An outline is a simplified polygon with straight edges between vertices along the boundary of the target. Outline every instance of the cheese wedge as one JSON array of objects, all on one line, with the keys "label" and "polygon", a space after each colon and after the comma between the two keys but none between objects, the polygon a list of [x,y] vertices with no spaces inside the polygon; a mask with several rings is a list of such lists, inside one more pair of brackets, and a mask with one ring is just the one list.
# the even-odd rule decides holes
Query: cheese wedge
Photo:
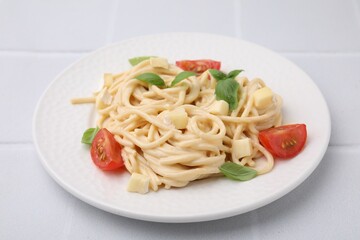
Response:
[{"label": "cheese wedge", "polygon": [[169,64],[167,59],[163,58],[157,58],[153,57],[151,58],[150,59],[150,65],[153,67],[163,68],[167,69],[169,68]]},{"label": "cheese wedge", "polygon": [[256,90],[253,95],[254,99],[254,103],[255,107],[260,109],[269,106],[272,102],[273,97],[273,93],[271,89],[267,87],[263,87],[263,88]]},{"label": "cheese wedge", "polygon": [[96,100],[96,106],[100,109],[102,109],[108,107],[112,102],[113,98],[111,94],[110,94],[106,88],[105,88],[97,95]]},{"label": "cheese wedge", "polygon": [[228,115],[229,108],[229,104],[225,101],[223,100],[218,100],[220,101],[215,101],[209,108],[209,112],[215,115]]},{"label": "cheese wedge", "polygon": [[188,121],[188,115],[184,108],[180,107],[178,108],[176,108],[176,109],[169,112],[168,116],[170,119],[172,123],[175,127],[177,129],[185,129],[187,125]]},{"label": "cheese wedge", "polygon": [[103,77],[104,79],[104,86],[109,88],[113,83],[113,77],[111,73],[105,73]]},{"label": "cheese wedge", "polygon": [[130,178],[129,183],[128,181],[127,191],[131,192],[135,192],[143,194],[147,193],[149,190],[150,177],[140,174],[136,173],[133,173]]},{"label": "cheese wedge", "polygon": [[248,156],[250,156],[252,153],[252,144],[250,139],[248,138],[243,138],[245,139],[233,140],[232,148],[232,152],[234,156],[238,159]]}]

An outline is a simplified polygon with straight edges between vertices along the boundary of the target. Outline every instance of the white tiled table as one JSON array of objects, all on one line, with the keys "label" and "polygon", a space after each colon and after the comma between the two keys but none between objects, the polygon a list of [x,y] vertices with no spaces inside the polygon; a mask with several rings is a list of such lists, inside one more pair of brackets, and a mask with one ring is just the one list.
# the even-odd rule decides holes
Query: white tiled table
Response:
[{"label": "white tiled table", "polygon": [[[122,1],[118,0],[40,1],[0,0],[0,146],[1,165],[0,172],[0,239],[221,239],[360,239],[360,126],[360,0],[279,1],[251,0],[236,1],[224,0],[220,1],[190,0],[179,1],[151,0]],[[332,134],[329,147],[320,165],[306,181],[286,196],[262,208],[231,218],[202,223],[172,224],[153,223],[129,219],[99,210],[75,198],[54,182],[41,165],[33,144],[31,124],[34,108],[41,94],[56,75],[68,65],[93,50],[104,45],[131,37],[169,31],[207,32],[240,38],[260,44],[278,52],[296,63],[310,75],[322,92],[328,104],[332,120]]]}]

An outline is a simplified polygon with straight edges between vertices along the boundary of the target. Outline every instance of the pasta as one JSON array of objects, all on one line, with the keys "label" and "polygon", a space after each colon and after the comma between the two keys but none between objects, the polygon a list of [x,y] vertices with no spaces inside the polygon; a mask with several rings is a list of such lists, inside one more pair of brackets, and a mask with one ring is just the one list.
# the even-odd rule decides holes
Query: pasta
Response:
[{"label": "pasta", "polygon": [[[199,75],[189,77],[172,87],[161,87],[136,79],[140,74],[153,73],[159,75],[168,86],[178,74],[184,71],[173,64],[163,67],[152,66],[151,59],[140,62],[128,70],[116,75],[105,75],[104,85],[93,97],[73,99],[71,103],[94,103],[98,114],[97,124],[98,128],[107,128],[115,137],[116,141],[123,146],[121,153],[127,170],[131,173],[138,173],[149,177],[149,187],[156,192],[161,187],[168,189],[172,187],[183,187],[196,180],[219,175],[219,167],[226,162],[232,162],[255,169],[259,175],[269,172],[273,168],[274,160],[271,154],[259,143],[258,136],[259,131],[268,128],[281,125],[282,117],[281,111],[282,103],[281,97],[274,93],[271,99],[271,103],[262,108],[256,107],[255,93],[260,89],[266,88],[266,84],[259,78],[250,80],[245,77],[238,77],[234,78],[239,84],[239,98],[236,108],[223,114],[213,111],[219,102],[216,97],[215,92],[217,81],[208,70]],[[247,139],[251,148],[248,156],[240,156],[233,146],[234,141]],[[173,123],[177,121],[185,126],[179,128]]]}]

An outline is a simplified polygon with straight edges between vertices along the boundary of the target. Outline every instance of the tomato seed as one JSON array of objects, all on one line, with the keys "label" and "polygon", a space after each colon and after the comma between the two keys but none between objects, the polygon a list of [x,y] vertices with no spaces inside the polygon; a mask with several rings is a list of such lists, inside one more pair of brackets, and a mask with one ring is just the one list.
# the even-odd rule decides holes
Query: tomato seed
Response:
[{"label": "tomato seed", "polygon": [[281,145],[283,149],[284,149],[295,146],[297,143],[298,142],[294,139],[289,139],[291,140],[287,140],[283,142],[282,143]]}]

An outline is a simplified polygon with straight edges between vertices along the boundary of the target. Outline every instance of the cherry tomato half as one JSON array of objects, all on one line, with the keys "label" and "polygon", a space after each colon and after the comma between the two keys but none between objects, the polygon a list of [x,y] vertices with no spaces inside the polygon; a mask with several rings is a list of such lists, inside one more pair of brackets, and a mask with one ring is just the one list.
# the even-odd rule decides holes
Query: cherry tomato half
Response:
[{"label": "cherry tomato half", "polygon": [[259,132],[259,140],[262,145],[275,157],[287,159],[285,158],[291,158],[297,155],[303,148],[305,144],[307,137],[307,132],[305,124],[293,124],[289,125],[286,125],[268,129]]},{"label": "cherry tomato half", "polygon": [[221,62],[208,59],[204,59],[200,60],[186,60],[176,61],[176,65],[185,71],[189,71],[194,72],[199,74],[209,69],[213,69],[220,70],[221,64]]},{"label": "cherry tomato half", "polygon": [[121,154],[122,147],[115,139],[112,133],[111,133],[105,128],[103,128],[98,131],[92,143],[90,153],[91,151],[91,157],[96,166],[105,171],[114,170],[119,168],[123,166],[124,164]]}]

